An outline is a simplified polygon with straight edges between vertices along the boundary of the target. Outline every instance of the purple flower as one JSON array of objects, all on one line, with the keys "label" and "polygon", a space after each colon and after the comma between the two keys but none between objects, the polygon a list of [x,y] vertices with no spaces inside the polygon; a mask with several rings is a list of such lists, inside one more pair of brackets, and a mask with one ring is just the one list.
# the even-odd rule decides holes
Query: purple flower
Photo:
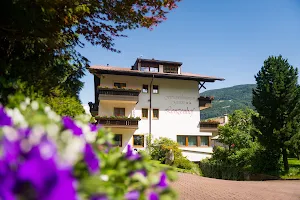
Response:
[{"label": "purple flower", "polygon": [[148,196],[148,200],[159,200],[159,195],[157,193],[153,192],[151,192]]},{"label": "purple flower", "polygon": [[128,144],[127,149],[127,151],[125,157],[129,160],[137,160],[141,158],[141,156],[137,153],[133,153],[133,151],[130,144],[129,146]]},{"label": "purple flower", "polygon": [[166,176],[165,172],[161,172],[163,173],[161,174],[159,182],[156,186],[161,187],[159,188],[164,188],[168,186],[167,180],[167,176]]},{"label": "purple flower", "polygon": [[[48,140],[47,137],[43,137],[38,145],[33,147],[27,152],[21,151],[21,141],[19,140],[11,142],[4,137],[0,142],[4,150],[3,157],[0,158],[0,199],[5,199],[12,200],[17,199],[17,196],[22,196],[30,194],[30,198],[45,200],[60,199],[77,199],[77,195],[74,186],[75,179],[72,174],[72,167],[62,169],[57,166],[56,162],[57,158],[56,149],[55,145]],[[23,130],[19,130],[20,135],[26,138],[30,131],[25,129]]]},{"label": "purple flower", "polygon": [[78,199],[75,188],[74,187],[75,180],[71,173],[71,170],[59,170],[57,174],[56,173],[57,177],[56,182],[51,191],[49,195],[45,195],[44,199],[43,197],[42,199],[44,200],[63,199],[74,200]]},{"label": "purple flower", "polygon": [[97,126],[93,124],[89,124],[90,130],[93,131],[97,131],[98,129],[98,127]]},{"label": "purple flower", "polygon": [[128,200],[138,200],[140,195],[139,191],[135,190],[134,190],[130,192],[129,192],[125,195],[125,199]]},{"label": "purple flower", "polygon": [[0,106],[0,127],[5,126],[12,126],[13,122],[12,124],[12,120],[5,112],[4,107]]},{"label": "purple flower", "polygon": [[92,146],[91,145],[87,143],[85,146],[84,155],[84,160],[86,163],[88,167],[90,172],[92,173],[96,173],[99,169],[100,165],[99,167],[99,161],[96,155],[93,150]]},{"label": "purple flower", "polygon": [[66,129],[72,130],[73,134],[77,136],[82,135],[83,133],[81,128],[77,126],[73,120],[69,117],[63,117],[63,124]]},{"label": "purple flower", "polygon": [[90,200],[108,200],[107,196],[104,194],[96,194],[92,195],[89,199]]}]

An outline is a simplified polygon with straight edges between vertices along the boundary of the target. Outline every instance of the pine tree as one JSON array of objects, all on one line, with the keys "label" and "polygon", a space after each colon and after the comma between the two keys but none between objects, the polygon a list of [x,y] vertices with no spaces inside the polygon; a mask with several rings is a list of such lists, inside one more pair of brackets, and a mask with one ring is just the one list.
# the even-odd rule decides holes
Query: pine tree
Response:
[{"label": "pine tree", "polygon": [[281,55],[277,57],[272,56],[265,60],[264,65],[255,77],[257,84],[256,88],[253,91],[253,98],[252,102],[254,106],[259,114],[259,116],[254,118],[253,121],[260,134],[258,134],[258,140],[266,149],[269,159],[275,159],[275,163],[279,163],[280,155],[282,155],[285,170],[289,170],[287,155],[288,143],[292,136],[298,132],[297,120],[299,117],[299,86],[297,82],[298,78],[298,69],[290,65]]}]

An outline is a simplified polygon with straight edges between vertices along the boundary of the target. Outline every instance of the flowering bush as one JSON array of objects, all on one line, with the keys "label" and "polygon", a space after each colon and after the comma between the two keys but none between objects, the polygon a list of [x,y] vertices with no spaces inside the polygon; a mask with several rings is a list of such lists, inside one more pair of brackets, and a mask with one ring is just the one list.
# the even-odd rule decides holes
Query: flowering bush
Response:
[{"label": "flowering bush", "polygon": [[173,171],[161,171],[146,155],[135,153],[129,145],[126,153],[122,154],[119,149],[113,146],[113,134],[104,129],[88,123],[90,117],[83,115],[73,119],[66,117],[60,117],[45,104],[27,99],[14,108],[5,108],[0,105],[0,199],[10,200],[17,199],[67,199],[90,199],[94,200],[121,199],[133,200],[138,199],[175,199],[176,195],[168,185],[169,179],[173,180],[174,176]]}]

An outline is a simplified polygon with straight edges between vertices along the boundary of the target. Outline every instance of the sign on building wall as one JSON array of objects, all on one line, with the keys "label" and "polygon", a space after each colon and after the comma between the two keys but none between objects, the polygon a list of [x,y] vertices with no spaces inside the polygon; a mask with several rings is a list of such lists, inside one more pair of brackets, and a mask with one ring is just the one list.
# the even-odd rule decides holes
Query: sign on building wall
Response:
[{"label": "sign on building wall", "polygon": [[180,95],[182,96],[166,96],[165,98],[166,102],[167,100],[169,105],[166,110],[166,111],[168,114],[177,115],[188,115],[192,116],[193,115],[193,111],[196,111],[195,104],[196,97],[192,97],[186,96]]}]

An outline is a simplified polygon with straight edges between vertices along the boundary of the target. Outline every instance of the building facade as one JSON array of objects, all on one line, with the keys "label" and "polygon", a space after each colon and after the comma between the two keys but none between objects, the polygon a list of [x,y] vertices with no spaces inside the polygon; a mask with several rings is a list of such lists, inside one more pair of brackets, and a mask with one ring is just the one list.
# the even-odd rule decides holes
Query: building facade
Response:
[{"label": "building facade", "polygon": [[105,127],[110,128],[115,135],[115,139],[118,145],[125,151],[128,144],[132,145],[135,149],[144,149],[146,146],[146,138],[150,135],[152,139],[163,137],[167,137],[178,142],[185,156],[192,161],[199,161],[204,158],[208,157],[212,154],[211,132],[203,132],[199,131],[200,124],[200,110],[209,107],[211,100],[210,98],[200,98],[199,91],[205,82],[211,82],[224,79],[218,78],[186,73],[182,73],[182,63],[178,62],[164,61],[144,59],[137,59],[134,65],[130,68],[122,68],[106,66],[93,66],[89,68],[89,71],[94,74],[95,92],[95,104],[90,104],[91,111],[96,117],[97,121]]}]

